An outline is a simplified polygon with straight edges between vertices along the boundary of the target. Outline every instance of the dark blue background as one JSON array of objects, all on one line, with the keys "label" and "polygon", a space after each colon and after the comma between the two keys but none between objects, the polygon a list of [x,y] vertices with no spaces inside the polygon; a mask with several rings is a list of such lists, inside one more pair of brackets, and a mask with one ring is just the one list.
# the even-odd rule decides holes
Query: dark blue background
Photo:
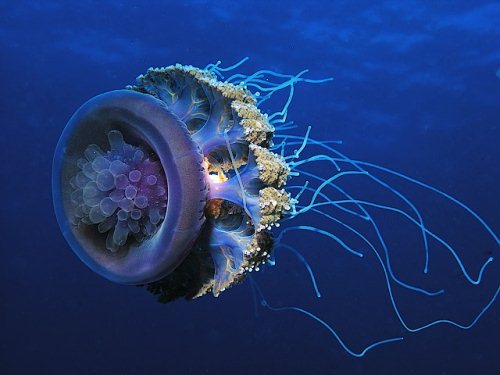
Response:
[{"label": "dark blue background", "polygon": [[[341,150],[354,157],[386,165],[430,183],[468,203],[498,231],[500,220],[500,175],[500,5],[494,1],[392,1],[200,1],[45,1],[0,1],[0,69],[2,80],[0,155],[1,164],[0,374],[226,374],[284,373],[493,374],[500,370],[498,351],[500,328],[498,302],[471,332],[440,326],[415,335],[406,335],[404,342],[375,349],[362,359],[350,358],[320,325],[295,313],[273,313],[260,309],[256,318],[248,282],[215,299],[209,296],[196,301],[160,305],[142,289],[111,284],[89,271],[72,253],[60,235],[52,210],[50,181],[52,152],[62,129],[74,110],[92,95],[126,86],[149,67],[181,63],[202,66],[221,59],[227,66],[248,55],[251,60],[242,68],[246,73],[265,68],[290,74],[309,67],[311,77],[335,76],[329,84],[299,86],[289,117],[302,126],[312,124],[315,138],[344,140]],[[308,277],[300,263],[286,252],[277,253],[277,266],[257,275],[257,280],[273,304],[297,304],[311,309],[329,321],[356,351],[378,339],[403,334],[392,312],[375,259],[358,260],[321,238],[302,233],[288,237],[312,263],[325,298],[314,300]],[[490,268],[482,288],[467,287],[450,258],[433,255],[431,262],[435,276],[456,292],[435,302],[403,291],[399,296],[404,312],[414,324],[446,316],[468,323],[498,286],[498,266]],[[486,255],[499,250],[475,222],[450,215],[430,198],[417,196],[433,224],[456,240],[468,267],[474,275]],[[418,236],[414,248],[406,243],[405,252],[422,254]],[[402,264],[398,274],[410,273],[422,266]],[[391,218],[380,218],[391,226]]]}]

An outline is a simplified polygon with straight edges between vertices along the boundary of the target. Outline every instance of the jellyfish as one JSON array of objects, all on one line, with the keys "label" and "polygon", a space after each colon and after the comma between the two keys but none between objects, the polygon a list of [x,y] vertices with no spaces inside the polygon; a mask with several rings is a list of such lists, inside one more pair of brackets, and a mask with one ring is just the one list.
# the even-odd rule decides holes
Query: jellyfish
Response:
[{"label": "jellyfish", "polygon": [[[475,274],[468,270],[453,246],[427,225],[419,209],[402,190],[386,182],[379,174],[399,179],[431,192],[456,205],[477,221],[498,248],[500,240],[491,227],[467,205],[438,189],[393,170],[372,163],[352,159],[337,150],[335,141],[323,141],[313,138],[310,125],[300,135],[290,131],[298,127],[286,118],[298,83],[322,84],[332,79],[305,79],[306,70],[292,76],[263,69],[248,76],[235,71],[246,59],[224,69],[219,62],[200,68],[178,64],[162,68],[151,68],[137,78],[135,84],[94,97],[80,107],[66,124],[55,150],[52,179],[54,208],[61,231],[72,250],[90,269],[113,282],[144,287],[164,304],[179,298],[192,300],[210,293],[216,297],[226,290],[247,280],[261,305],[273,311],[294,311],[314,320],[327,329],[349,354],[360,357],[374,347],[403,339],[399,337],[381,339],[359,351],[352,350],[326,320],[299,306],[275,306],[269,303],[252,273],[274,265],[276,253],[282,249],[292,252],[306,268],[316,296],[322,298],[314,273],[300,249],[287,242],[287,233],[298,231],[309,237],[326,237],[332,245],[362,259],[368,252],[375,257],[382,272],[392,307],[403,328],[412,333],[439,324],[449,324],[465,329],[472,327],[496,300],[500,287],[473,320],[465,324],[446,319],[436,320],[417,327],[407,323],[399,308],[393,289],[400,287],[432,298],[441,295],[445,290],[430,290],[405,280],[393,268],[389,244],[373,211],[381,211],[402,217],[418,230],[422,243],[425,274],[429,271],[430,243],[435,242],[451,255],[467,281],[478,286],[495,258],[489,256]],[[341,183],[346,178],[356,178],[368,189],[375,188],[397,200],[399,205],[366,198],[345,189]],[[285,104],[274,113],[262,113],[262,104],[273,98],[276,93],[285,93]],[[315,215],[329,222],[331,226],[321,227],[313,221],[300,221],[308,215]],[[321,173],[309,166],[321,163]]]}]

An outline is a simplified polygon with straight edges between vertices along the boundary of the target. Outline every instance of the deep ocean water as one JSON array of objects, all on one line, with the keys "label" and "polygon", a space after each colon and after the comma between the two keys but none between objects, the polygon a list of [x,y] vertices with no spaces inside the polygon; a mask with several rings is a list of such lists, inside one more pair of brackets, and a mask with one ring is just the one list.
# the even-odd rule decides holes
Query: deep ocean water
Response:
[{"label": "deep ocean water", "polygon": [[[61,235],[53,213],[50,182],[53,152],[61,131],[74,111],[86,100],[102,92],[123,88],[148,68],[179,63],[202,67],[221,60],[226,67],[247,56],[250,60],[240,68],[247,74],[260,69],[292,74],[307,68],[311,78],[335,77],[330,83],[297,85],[289,116],[299,127],[298,134],[310,124],[314,138],[343,141],[337,148],[352,157],[389,167],[444,190],[475,210],[498,233],[500,229],[500,8],[498,2],[366,1],[149,1],[72,1],[0,1],[0,69],[4,81],[1,110],[2,134],[0,138],[2,209],[0,215],[1,240],[0,283],[0,374],[360,374],[495,374],[499,372],[500,311],[497,301],[473,329],[467,331],[440,325],[416,334],[405,334],[393,313],[380,271],[375,259],[355,259],[327,239],[306,233],[293,233],[287,238],[311,263],[323,296],[317,300],[304,266],[289,252],[276,252],[276,267],[267,267],[255,277],[270,303],[306,307],[328,321],[350,348],[358,351],[377,340],[402,335],[405,341],[375,348],[360,359],[350,357],[324,328],[306,316],[291,312],[272,312],[254,303],[249,282],[229,290],[216,299],[209,296],[191,302],[179,301],[163,306],[141,288],[112,284],[87,269],[72,252]],[[429,298],[399,290],[398,301],[409,321],[414,325],[445,317],[470,323],[500,285],[498,261],[486,271],[480,287],[468,286],[450,257],[433,250],[430,267],[439,284],[452,292],[429,302]],[[475,275],[487,256],[498,256],[499,247],[474,221],[453,211],[447,203],[401,184],[424,209],[429,222],[456,242],[465,265]],[[385,227],[394,225],[393,241],[410,254],[394,263],[399,275],[407,275],[412,281],[427,279],[421,272],[421,244],[418,238],[405,241],[391,215],[379,217]],[[365,187],[354,185],[353,192]]]}]

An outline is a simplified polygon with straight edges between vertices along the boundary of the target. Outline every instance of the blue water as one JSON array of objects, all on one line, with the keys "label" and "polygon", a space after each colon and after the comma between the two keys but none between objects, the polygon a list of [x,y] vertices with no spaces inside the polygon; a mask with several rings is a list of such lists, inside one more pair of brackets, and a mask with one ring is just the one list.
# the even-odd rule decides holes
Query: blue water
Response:
[{"label": "blue water", "polygon": [[[73,111],[91,96],[128,85],[149,67],[180,63],[201,66],[221,60],[228,66],[246,56],[251,59],[241,68],[247,73],[266,68],[290,74],[309,68],[311,78],[335,77],[333,83],[298,86],[289,117],[302,127],[312,125],[315,138],[343,140],[339,149],[354,158],[385,165],[436,186],[471,206],[498,233],[500,226],[500,5],[494,1],[386,1],[375,4],[371,1],[184,1],[180,2],[72,1],[0,1],[0,68],[2,83],[0,154],[1,165],[0,374],[499,374],[500,309],[497,302],[471,331],[441,325],[417,334],[405,334],[392,312],[378,264],[370,257],[361,261],[325,239],[306,233],[295,233],[288,238],[311,263],[324,297],[316,299],[305,268],[289,252],[276,253],[277,264],[254,276],[270,302],[277,306],[291,304],[308,308],[329,322],[353,350],[359,351],[376,340],[403,335],[405,341],[376,348],[360,360],[347,355],[328,332],[309,318],[293,312],[274,313],[255,305],[248,282],[223,293],[218,299],[208,296],[192,302],[179,301],[163,306],[142,289],[112,284],[93,273],[78,260],[62,238],[53,213],[50,182],[52,155],[59,135]],[[451,257],[431,251],[431,273],[450,293],[433,300],[406,291],[398,291],[400,307],[413,325],[447,317],[466,323],[472,320],[499,285],[499,264],[487,271],[483,285],[476,288],[467,285]],[[488,255],[498,255],[498,247],[473,220],[452,210],[447,203],[402,184],[423,208],[430,223],[455,241],[466,266],[475,274]],[[422,273],[422,247],[418,237],[406,243],[392,217],[381,215],[381,223],[394,227],[398,274],[434,287]]]}]

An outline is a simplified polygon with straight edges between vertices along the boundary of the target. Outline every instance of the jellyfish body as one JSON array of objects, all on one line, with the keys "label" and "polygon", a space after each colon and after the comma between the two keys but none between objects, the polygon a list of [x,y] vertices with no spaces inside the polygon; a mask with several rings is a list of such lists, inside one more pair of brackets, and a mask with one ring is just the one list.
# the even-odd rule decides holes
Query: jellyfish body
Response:
[{"label": "jellyfish body", "polygon": [[[407,282],[393,271],[389,245],[375,217],[374,210],[389,212],[403,217],[415,226],[421,235],[424,251],[424,274],[429,270],[429,243],[433,241],[450,253],[467,281],[478,286],[494,258],[489,256],[475,275],[468,271],[455,250],[448,242],[428,227],[418,207],[401,191],[386,183],[379,173],[398,178],[438,195],[461,208],[483,227],[496,249],[500,247],[499,237],[472,209],[449,195],[433,187],[381,166],[351,159],[333,147],[336,142],[315,140],[310,135],[310,126],[303,136],[289,133],[295,126],[285,121],[297,82],[320,83],[330,80],[310,80],[302,77],[307,71],[289,75],[263,70],[250,75],[234,74],[223,81],[224,75],[238,67],[244,60],[227,69],[213,63],[202,69],[180,65],[150,70],[138,77],[136,85],[95,97],[83,105],[69,121],[59,141],[54,158],[53,181],[53,196],[56,215],[63,234],[73,250],[92,270],[113,281],[126,284],[144,285],[164,303],[180,297],[192,299],[210,292],[215,296],[244,279],[263,265],[273,265],[272,249],[284,248],[295,254],[308,270],[317,298],[321,296],[313,271],[298,249],[285,242],[286,234],[293,231],[326,237],[337,246],[360,258],[368,251],[374,254],[383,273],[393,309],[401,325],[409,332],[416,332],[437,324],[449,324],[465,329],[472,327],[497,298],[500,288],[470,323],[459,323],[445,318],[417,326],[409,326],[398,308],[393,289],[399,287],[431,297],[439,296],[445,290],[429,290]],[[328,330],[348,353],[359,357],[378,345],[403,339],[399,337],[380,340],[357,352],[350,349],[327,322],[307,310],[295,306],[275,307],[269,304],[253,278],[251,284],[262,305],[274,311],[295,311],[315,320]],[[373,185],[400,202],[399,206],[365,199],[350,192],[340,183],[347,178],[358,178],[363,186]],[[259,106],[281,90],[289,90],[289,96],[281,110],[269,115],[260,112]],[[329,228],[314,227],[314,221],[303,225],[288,225],[289,221],[298,221],[306,215],[315,215],[328,219]],[[324,165],[320,174],[307,167],[312,163]],[[272,230],[279,225],[283,225],[273,238]]]},{"label": "jellyfish body", "polygon": [[55,208],[59,223],[68,242],[79,257],[96,272],[113,281],[130,284],[149,284],[149,289],[167,301],[181,296],[192,298],[212,291],[215,296],[238,281],[269,258],[272,245],[271,235],[267,231],[291,206],[290,195],[280,188],[287,180],[288,167],[282,158],[268,150],[273,130],[266,118],[255,106],[255,98],[244,87],[218,82],[212,74],[196,68],[177,65],[162,69],[150,69],[146,75],[138,77],[138,86],[101,95],[84,104],[70,120],[61,137],[55,154],[53,179]]}]

